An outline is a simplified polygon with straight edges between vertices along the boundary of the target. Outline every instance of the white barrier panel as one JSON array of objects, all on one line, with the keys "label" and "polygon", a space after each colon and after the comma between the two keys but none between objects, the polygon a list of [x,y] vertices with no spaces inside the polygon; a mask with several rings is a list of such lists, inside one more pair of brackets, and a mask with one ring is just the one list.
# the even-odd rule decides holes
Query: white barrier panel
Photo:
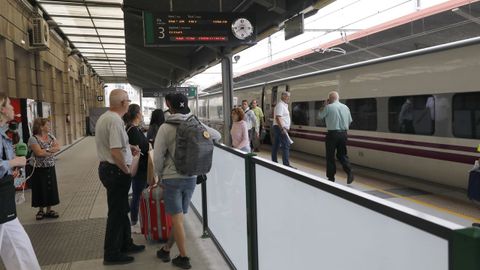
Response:
[{"label": "white barrier panel", "polygon": [[[426,232],[350,201],[327,192],[260,165],[256,164],[258,245],[259,269],[264,270],[320,269],[339,270],[424,270],[429,269],[448,270],[448,240]],[[443,223],[435,218],[405,207],[410,213]],[[352,190],[353,193],[379,201],[372,196]],[[382,200],[386,204],[392,207],[402,207]],[[331,183],[341,189],[351,189]],[[453,227],[461,228],[458,225],[446,222]]]},{"label": "white barrier panel", "polygon": [[207,198],[209,227],[219,243],[230,259],[238,270],[248,270],[248,264],[246,205],[245,172],[245,162],[243,158],[215,146],[213,157],[213,167],[208,175],[207,186]]},{"label": "white barrier panel", "polygon": [[194,192],[192,196],[191,202],[197,211],[200,216],[202,217],[202,194],[201,185],[197,185]]}]

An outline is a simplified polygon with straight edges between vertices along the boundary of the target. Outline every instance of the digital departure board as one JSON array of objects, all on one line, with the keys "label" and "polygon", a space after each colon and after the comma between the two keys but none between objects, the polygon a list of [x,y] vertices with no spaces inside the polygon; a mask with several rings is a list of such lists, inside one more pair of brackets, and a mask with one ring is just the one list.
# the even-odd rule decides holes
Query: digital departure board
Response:
[{"label": "digital departure board", "polygon": [[164,97],[166,94],[171,93],[181,93],[187,96],[188,97],[195,97],[197,93],[197,87],[193,86],[188,86],[190,87],[179,87],[159,88],[143,88],[142,95],[144,97]]},{"label": "digital departure board", "polygon": [[144,34],[144,42],[146,47],[178,46],[201,45],[234,46],[244,44],[254,44],[256,37],[255,19],[251,14],[239,13],[197,13],[193,14],[187,13],[161,13],[143,12]]}]

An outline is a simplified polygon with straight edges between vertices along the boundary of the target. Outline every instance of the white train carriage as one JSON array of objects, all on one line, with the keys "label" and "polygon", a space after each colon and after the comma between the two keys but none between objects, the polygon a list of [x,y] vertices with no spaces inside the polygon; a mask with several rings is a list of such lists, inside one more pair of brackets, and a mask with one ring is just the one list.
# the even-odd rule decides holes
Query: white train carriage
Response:
[{"label": "white train carriage", "polygon": [[[325,155],[324,141],[326,130],[324,123],[318,116],[318,109],[330,91],[337,90],[343,103],[347,104],[352,112],[353,122],[349,132],[348,153],[352,163],[363,166],[413,177],[458,188],[466,188],[468,172],[478,155],[476,149],[480,141],[480,44],[480,38],[473,39],[364,62],[300,76],[235,90],[236,105],[240,104],[242,99],[257,99],[264,110],[267,119],[266,124],[267,129],[271,125],[273,118],[273,108],[280,98],[281,91],[291,91],[290,107],[292,120],[290,134],[294,142],[291,149],[321,156]],[[207,118],[216,122],[217,129],[222,127],[222,113],[218,114],[222,104],[222,96],[218,93],[204,96],[199,99],[209,107]],[[409,107],[408,116],[412,121],[407,129],[401,118],[406,116],[401,107]],[[411,105],[403,106],[408,99]]]}]

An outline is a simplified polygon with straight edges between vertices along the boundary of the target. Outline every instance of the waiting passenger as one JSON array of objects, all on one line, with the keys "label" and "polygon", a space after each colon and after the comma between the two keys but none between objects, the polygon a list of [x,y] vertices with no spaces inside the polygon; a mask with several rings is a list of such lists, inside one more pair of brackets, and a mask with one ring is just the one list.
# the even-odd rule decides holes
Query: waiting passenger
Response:
[{"label": "waiting passenger", "polygon": [[[186,238],[183,224],[184,216],[188,211],[189,204],[196,185],[196,175],[190,176],[182,175],[178,172],[173,159],[175,155],[176,145],[176,137],[177,125],[169,124],[165,124],[160,127],[155,141],[154,154],[154,168],[159,180],[162,181],[165,188],[164,193],[164,199],[166,212],[172,216],[173,227],[171,236],[167,243],[160,248],[157,252],[157,257],[166,262],[170,261],[170,249],[176,243],[180,254],[172,260],[172,264],[178,267],[185,269],[191,268],[190,260],[187,256],[185,238]],[[188,106],[188,100],[186,96],[182,94],[176,94],[171,97],[170,108],[172,114],[165,120],[170,121],[184,121],[191,115]],[[212,139],[215,141],[220,139],[220,133],[213,129],[204,125]]]},{"label": "waiting passenger", "polygon": [[249,137],[249,145],[252,146],[252,141],[253,143],[254,138],[259,138],[259,129],[257,125],[257,120],[255,114],[250,108],[248,105],[248,101],[243,99],[242,103],[242,107],[244,111],[245,115],[245,120],[247,124],[248,131]]},{"label": "waiting passenger", "polygon": [[0,135],[0,145],[2,149],[2,162],[0,162],[0,255],[6,269],[25,270],[41,270],[30,240],[27,234],[18,219],[16,213],[14,178],[19,173],[18,168],[25,166],[26,162],[26,157],[15,157],[12,145],[12,141],[6,135],[4,131],[7,129],[7,123],[14,119],[14,111],[9,99],[2,93],[0,93],[0,124],[1,128]]},{"label": "waiting passenger", "polygon": [[164,113],[161,109],[157,109],[152,112],[151,119],[148,131],[147,132],[147,136],[148,142],[152,144],[152,146],[153,146],[159,127],[165,122],[165,118]]},{"label": "waiting passenger", "polygon": [[139,252],[145,249],[145,245],[135,245],[131,237],[131,232],[130,221],[128,215],[129,208],[128,201],[128,194],[131,183],[131,176],[133,157],[139,155],[140,149],[136,146],[129,145],[127,135],[122,117],[128,110],[130,102],[127,92],[122,89],[114,89],[110,94],[110,107],[108,111],[101,115],[97,122],[95,130],[95,139],[97,148],[97,152],[100,162],[98,170],[100,179],[107,192],[107,196],[108,212],[104,246],[104,264],[124,264],[133,262],[134,258],[125,254]]},{"label": "waiting passenger", "polygon": [[234,108],[231,113],[232,121],[232,127],[230,133],[232,140],[232,146],[237,149],[239,149],[246,152],[250,152],[250,144],[249,140],[247,124],[244,119],[245,115],[241,108]]},{"label": "waiting passenger", "polygon": [[400,132],[404,133],[415,134],[415,131],[413,123],[413,107],[412,98],[408,97],[405,101],[400,110],[399,115]]},{"label": "waiting passenger", "polygon": [[[60,146],[55,138],[50,132],[50,121],[46,118],[38,118],[34,120],[33,127],[33,136],[29,137],[28,145],[32,151],[32,157],[30,160],[30,164],[34,168],[31,182],[32,198],[32,207],[38,207],[39,209],[36,215],[36,219],[40,220],[44,218],[58,218],[59,214],[50,207],[59,204],[59,196],[56,175],[54,154],[60,150]],[[46,212],[43,211],[46,206]]]},{"label": "waiting passenger", "polygon": [[132,178],[132,199],[130,205],[130,218],[131,224],[139,233],[140,229],[138,225],[137,227],[140,197],[142,192],[147,186],[147,169],[149,145],[146,137],[138,125],[143,121],[143,116],[140,110],[140,106],[136,104],[130,104],[127,113],[123,116],[126,126],[126,130],[130,145],[138,146],[140,150],[140,156],[137,173]]},{"label": "waiting passenger", "polygon": [[347,175],[347,184],[352,184],[354,177],[347,154],[347,149],[346,145],[347,141],[347,132],[352,121],[350,110],[347,106],[339,102],[339,97],[338,92],[334,91],[329,93],[328,98],[320,109],[319,118],[326,118],[326,126],[328,131],[327,133],[325,142],[326,146],[326,154],[327,170],[326,174],[328,179],[333,182],[335,181],[336,168],[335,157],[335,153],[343,168]]},{"label": "waiting passenger", "polygon": [[274,134],[274,142],[272,148],[272,161],[277,162],[277,157],[278,149],[281,148],[282,150],[282,161],[284,165],[291,167],[289,161],[289,152],[291,143],[290,139],[288,135],[288,131],[290,128],[291,119],[290,118],[290,114],[288,108],[288,104],[290,97],[290,92],[282,92],[281,97],[281,101],[275,106],[274,111],[274,122],[272,127]]},{"label": "waiting passenger", "polygon": [[261,108],[259,106],[258,108],[257,100],[253,99],[251,103],[252,107],[252,111],[253,111],[256,117],[256,125],[258,129],[259,136],[255,137],[253,141],[253,150],[254,152],[258,152],[261,144],[261,140],[263,140],[262,131],[262,130],[264,123],[264,114]]}]

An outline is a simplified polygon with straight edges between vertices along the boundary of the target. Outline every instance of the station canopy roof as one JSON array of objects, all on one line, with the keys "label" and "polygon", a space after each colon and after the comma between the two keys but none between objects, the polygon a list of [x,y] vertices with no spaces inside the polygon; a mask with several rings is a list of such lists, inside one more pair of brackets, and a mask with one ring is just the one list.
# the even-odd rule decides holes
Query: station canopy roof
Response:
[{"label": "station canopy roof", "polygon": [[[41,7],[58,26],[59,31],[64,34],[99,76],[106,82],[116,82],[127,81],[134,85],[145,88],[167,87],[175,84],[202,71],[208,66],[218,63],[225,51],[219,47],[205,46],[193,46],[150,48],[144,48],[142,16],[142,11],[163,12],[248,12],[256,15],[257,40],[278,30],[278,26],[284,21],[314,5],[320,6],[333,0],[162,0],[158,1],[140,0],[36,0]],[[239,47],[226,50],[239,50]]]}]

